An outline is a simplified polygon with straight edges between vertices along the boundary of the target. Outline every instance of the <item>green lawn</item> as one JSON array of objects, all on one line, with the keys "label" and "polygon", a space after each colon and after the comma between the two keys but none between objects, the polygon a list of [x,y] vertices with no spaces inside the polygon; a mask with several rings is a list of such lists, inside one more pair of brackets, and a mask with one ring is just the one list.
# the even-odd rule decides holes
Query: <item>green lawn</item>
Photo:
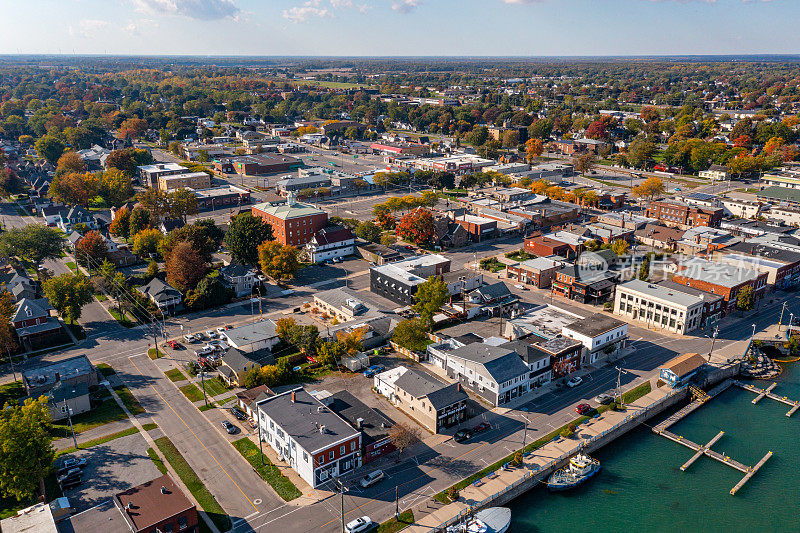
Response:
[{"label": "green lawn", "polygon": [[148,448],[147,453],[161,474],[167,474],[167,469],[165,465],[153,448]]},{"label": "green lawn", "polygon": [[113,389],[118,395],[126,407],[134,416],[142,413],[145,411],[127,387],[123,386],[120,386]]},{"label": "green lawn", "polygon": [[148,356],[149,356],[151,360],[159,358],[164,356],[166,354],[160,350],[158,350],[155,348],[151,348],[149,349],[148,350]]},{"label": "green lawn", "polygon": [[211,493],[207,489],[194,471],[167,437],[162,437],[154,441],[161,452],[202,508],[208,515],[220,531],[227,531],[230,526],[230,519]]},{"label": "green lawn", "polygon": [[409,526],[414,520],[413,510],[406,510],[399,514],[398,518],[393,517],[378,526],[377,533],[395,533]]},{"label": "green lawn", "polygon": [[[116,439],[138,433],[139,431],[135,426],[127,429],[79,444],[80,449],[84,449],[103,444]],[[74,447],[56,451],[56,457],[77,451]]]},{"label": "green lawn", "polygon": [[78,273],[78,268],[75,262],[71,261],[69,261],[65,263],[67,267],[71,270],[76,273]]},{"label": "green lawn", "polygon": [[259,448],[246,436],[232,443],[239,452],[251,465],[258,473],[278,494],[282,498],[286,501],[290,501],[301,496],[302,492],[294,485],[290,479],[285,476],[265,457],[263,465],[261,461]]},{"label": "green lawn", "polygon": [[187,379],[185,375],[181,371],[177,369],[172,369],[164,373],[167,377],[173,382],[183,381]]},{"label": "green lawn", "polygon": [[228,392],[227,386],[217,377],[211,379],[206,379],[204,383],[205,390],[207,395],[212,396],[216,396]]},{"label": "green lawn", "polygon": [[96,366],[96,367],[101,373],[104,377],[108,377],[115,374],[115,372],[111,366],[106,363],[101,363],[97,365]]},{"label": "green lawn", "polygon": [[[127,415],[119,406],[113,398],[107,398],[100,406],[93,408],[88,412],[72,417],[73,428],[76,433],[81,433],[94,428],[113,422],[126,419]],[[69,421],[65,419],[54,423],[53,428],[55,436],[64,437],[70,435]]]},{"label": "green lawn", "polygon": [[144,431],[148,431],[159,428],[157,427],[159,426],[155,423],[147,423],[142,426],[142,428]]},{"label": "green lawn", "polygon": [[198,409],[202,412],[204,412],[215,408],[216,406],[214,402],[213,401],[209,401],[207,405],[205,404],[199,406]]},{"label": "green lawn", "polygon": [[198,387],[193,384],[181,386],[179,390],[192,402],[194,402],[205,399],[203,393]]},{"label": "green lawn", "polygon": [[226,398],[223,400],[216,402],[220,405],[226,405],[237,400],[237,398],[236,396],[232,396],[227,398]]},{"label": "green lawn", "polygon": [[135,322],[130,320],[127,316],[123,316],[118,310],[113,308],[109,308],[108,311],[121,326],[128,328],[133,328],[136,324]]}]

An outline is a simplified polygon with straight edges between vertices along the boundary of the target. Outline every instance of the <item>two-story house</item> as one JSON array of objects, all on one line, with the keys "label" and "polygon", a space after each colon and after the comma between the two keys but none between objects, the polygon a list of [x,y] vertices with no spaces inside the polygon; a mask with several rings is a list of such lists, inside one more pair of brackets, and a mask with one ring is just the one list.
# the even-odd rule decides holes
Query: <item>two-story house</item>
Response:
[{"label": "two-story house", "polygon": [[252,294],[254,289],[259,283],[258,277],[255,270],[247,266],[234,263],[221,267],[219,271],[224,283],[233,290],[236,297],[248,296]]},{"label": "two-story house", "polygon": [[182,299],[181,293],[173,287],[157,278],[155,278],[147,284],[136,289],[155,304],[159,310],[169,313],[174,312],[179,305],[181,305]]},{"label": "two-story house", "polygon": [[562,335],[578,341],[583,345],[581,364],[594,364],[601,361],[612,359],[626,346],[628,335],[628,323],[600,313],[596,313],[567,325],[562,328]]},{"label": "two-story house", "polygon": [[338,226],[328,226],[317,231],[305,246],[305,251],[311,262],[318,263],[333,259],[344,257],[355,254],[355,236],[349,228]]},{"label": "two-story house", "polygon": [[507,348],[477,342],[469,344],[448,352],[445,371],[450,378],[455,380],[496,406],[502,406],[517,398],[524,396],[530,392],[530,372],[528,367],[516,352]]}]

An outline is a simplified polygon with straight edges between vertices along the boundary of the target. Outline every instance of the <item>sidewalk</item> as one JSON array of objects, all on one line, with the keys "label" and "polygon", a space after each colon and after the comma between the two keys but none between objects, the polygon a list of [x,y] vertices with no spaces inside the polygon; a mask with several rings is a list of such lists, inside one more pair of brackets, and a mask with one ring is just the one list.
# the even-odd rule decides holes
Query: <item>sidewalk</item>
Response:
[{"label": "sidewalk", "polygon": [[[128,429],[134,424],[129,419],[126,419],[108,423],[86,431],[76,434],[76,438],[79,448],[83,443]],[[69,436],[57,439],[53,441],[54,447],[58,450],[68,449],[74,446],[74,443],[71,434]]]}]

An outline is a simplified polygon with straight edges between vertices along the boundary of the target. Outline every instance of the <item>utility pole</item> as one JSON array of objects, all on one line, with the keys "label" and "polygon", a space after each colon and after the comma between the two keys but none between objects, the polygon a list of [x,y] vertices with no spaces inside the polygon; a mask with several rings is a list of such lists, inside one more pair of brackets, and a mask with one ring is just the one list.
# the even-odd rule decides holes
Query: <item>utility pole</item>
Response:
[{"label": "utility pole", "polygon": [[208,402],[207,398],[206,391],[204,384],[205,368],[201,367],[200,371],[201,377],[201,386],[203,391],[205,404],[206,408],[208,406]]},{"label": "utility pole", "polygon": [[399,511],[399,485],[396,485],[395,489],[395,508],[395,519],[399,519],[400,512]]},{"label": "utility pole", "polygon": [[64,407],[66,411],[68,418],[71,431],[73,439],[74,446],[77,450],[79,448],[78,447],[75,433],[71,418],[71,413],[72,409],[68,406],[66,399],[64,401]]},{"label": "utility pole", "polygon": [[713,332],[711,348],[708,355],[708,361],[710,362],[712,355],[716,338],[717,338],[718,332],[718,327],[715,327]]},{"label": "utility pole", "polygon": [[787,302],[784,302],[782,307],[778,325],[779,326],[779,330],[780,332],[780,327],[782,324],[782,318],[785,310],[787,306]]},{"label": "utility pole", "polygon": [[258,430],[259,450],[260,450],[261,464],[264,465],[263,447],[263,443],[261,435],[260,413],[256,407],[256,413],[257,417],[256,421]]},{"label": "utility pole", "polygon": [[342,482],[338,478],[333,480],[339,485],[340,495],[341,522],[342,533],[346,533],[345,521],[344,502],[344,492],[345,488]]}]

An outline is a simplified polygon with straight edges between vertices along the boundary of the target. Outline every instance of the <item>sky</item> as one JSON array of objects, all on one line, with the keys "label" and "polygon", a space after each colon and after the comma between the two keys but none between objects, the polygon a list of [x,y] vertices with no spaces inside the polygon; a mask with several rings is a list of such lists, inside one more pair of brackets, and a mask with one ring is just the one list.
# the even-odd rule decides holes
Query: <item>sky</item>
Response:
[{"label": "sky", "polygon": [[228,55],[423,56],[565,56],[725,54],[800,54],[800,0],[0,0],[0,54]]}]

